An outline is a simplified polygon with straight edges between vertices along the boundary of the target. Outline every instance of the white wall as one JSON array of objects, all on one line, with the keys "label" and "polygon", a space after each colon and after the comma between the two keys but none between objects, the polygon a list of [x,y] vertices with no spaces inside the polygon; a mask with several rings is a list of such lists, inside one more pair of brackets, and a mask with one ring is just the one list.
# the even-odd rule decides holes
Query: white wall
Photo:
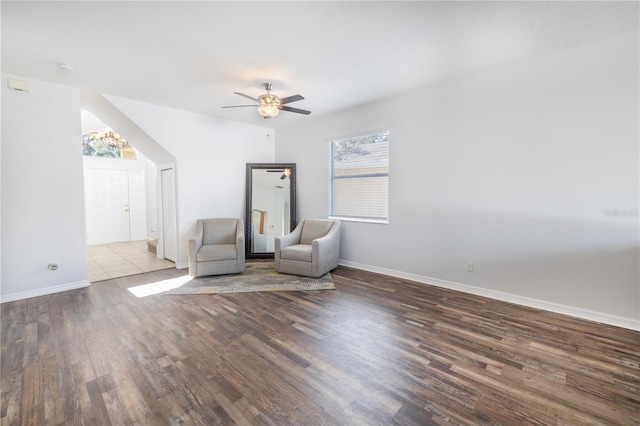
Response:
[{"label": "white wall", "polygon": [[177,267],[187,267],[187,249],[188,239],[193,235],[196,220],[200,218],[221,217],[235,217],[244,218],[245,192],[245,164],[251,162],[274,162],[274,131],[263,127],[246,125],[199,114],[107,95],[107,100],[111,103],[175,158],[176,188],[177,200],[178,256]]},{"label": "white wall", "polygon": [[126,135],[126,139],[130,141],[135,146],[138,151],[143,152],[148,159],[157,165],[173,163],[175,160],[170,153],[154,140],[138,126],[116,108],[102,95],[87,91],[81,91],[81,103],[84,109],[101,122],[107,123],[115,129],[122,135]]},{"label": "white wall", "polygon": [[[80,102],[78,89],[2,73],[2,192],[2,276],[0,293],[2,302],[81,287],[89,285],[86,254],[83,185],[83,170],[80,139]],[[20,92],[7,89],[7,77],[29,82],[29,92]],[[56,271],[49,271],[47,265],[56,262],[60,268]]]},{"label": "white wall", "polygon": [[[390,217],[388,225],[345,222],[340,256],[342,263],[540,307],[640,330],[639,221],[639,141],[638,32],[634,32],[430,87],[331,115],[312,118],[301,125],[278,130],[276,161],[297,163],[298,217],[327,217],[327,144],[330,139],[390,128]],[[467,261],[474,263],[474,272],[466,272]],[[610,217],[616,209],[624,216]]]}]

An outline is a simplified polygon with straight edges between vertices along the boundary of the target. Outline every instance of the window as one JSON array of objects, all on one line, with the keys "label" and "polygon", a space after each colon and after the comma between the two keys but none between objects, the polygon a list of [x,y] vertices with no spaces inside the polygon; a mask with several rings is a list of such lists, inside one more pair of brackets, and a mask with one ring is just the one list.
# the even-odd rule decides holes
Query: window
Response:
[{"label": "window", "polygon": [[113,158],[138,159],[136,151],[124,138],[122,138],[109,127],[106,127],[99,131],[93,131],[83,134],[82,139],[82,152],[83,156]]},{"label": "window", "polygon": [[388,179],[389,157],[389,131],[384,132],[333,141],[330,143],[329,216],[331,218],[371,222],[388,223]]}]

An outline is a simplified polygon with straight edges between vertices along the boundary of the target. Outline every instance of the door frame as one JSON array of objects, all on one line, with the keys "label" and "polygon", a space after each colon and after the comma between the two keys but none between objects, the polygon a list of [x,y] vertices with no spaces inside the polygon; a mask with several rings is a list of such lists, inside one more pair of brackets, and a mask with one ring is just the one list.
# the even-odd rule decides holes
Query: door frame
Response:
[{"label": "door frame", "polygon": [[173,207],[174,211],[176,234],[176,248],[175,246],[176,259],[174,262],[177,267],[180,256],[180,244],[178,244],[179,238],[179,223],[177,205],[178,196],[177,185],[177,180],[176,165],[174,162],[157,165],[157,183],[156,187],[157,199],[157,229],[158,244],[156,254],[158,258],[163,259],[165,258],[164,235],[164,222],[163,213],[164,197],[162,183],[162,172],[168,170],[173,170],[174,200]]}]

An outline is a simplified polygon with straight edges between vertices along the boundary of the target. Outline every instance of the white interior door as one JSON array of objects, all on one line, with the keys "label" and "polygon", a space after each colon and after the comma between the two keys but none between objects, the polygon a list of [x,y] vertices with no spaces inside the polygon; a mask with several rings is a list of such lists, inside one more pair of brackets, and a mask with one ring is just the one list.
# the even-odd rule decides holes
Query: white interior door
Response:
[{"label": "white interior door", "polygon": [[166,169],[161,171],[162,205],[163,238],[164,258],[177,262],[177,236],[176,227],[175,204],[175,192],[174,169]]},{"label": "white interior door", "polygon": [[124,241],[130,241],[128,172],[120,170],[85,169],[85,200],[87,235],[87,245],[93,245]]}]

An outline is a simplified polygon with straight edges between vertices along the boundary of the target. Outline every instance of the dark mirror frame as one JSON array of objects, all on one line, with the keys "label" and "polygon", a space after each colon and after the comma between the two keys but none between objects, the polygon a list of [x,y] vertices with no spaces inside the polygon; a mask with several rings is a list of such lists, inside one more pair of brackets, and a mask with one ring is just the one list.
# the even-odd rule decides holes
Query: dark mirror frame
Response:
[{"label": "dark mirror frame", "polygon": [[297,225],[296,214],[296,163],[246,163],[246,191],[245,200],[246,204],[245,209],[245,258],[249,259],[254,258],[274,258],[274,252],[251,252],[252,240],[252,214],[253,208],[252,204],[253,184],[253,170],[287,168],[291,169],[290,182],[290,227],[289,232],[293,231]]}]

